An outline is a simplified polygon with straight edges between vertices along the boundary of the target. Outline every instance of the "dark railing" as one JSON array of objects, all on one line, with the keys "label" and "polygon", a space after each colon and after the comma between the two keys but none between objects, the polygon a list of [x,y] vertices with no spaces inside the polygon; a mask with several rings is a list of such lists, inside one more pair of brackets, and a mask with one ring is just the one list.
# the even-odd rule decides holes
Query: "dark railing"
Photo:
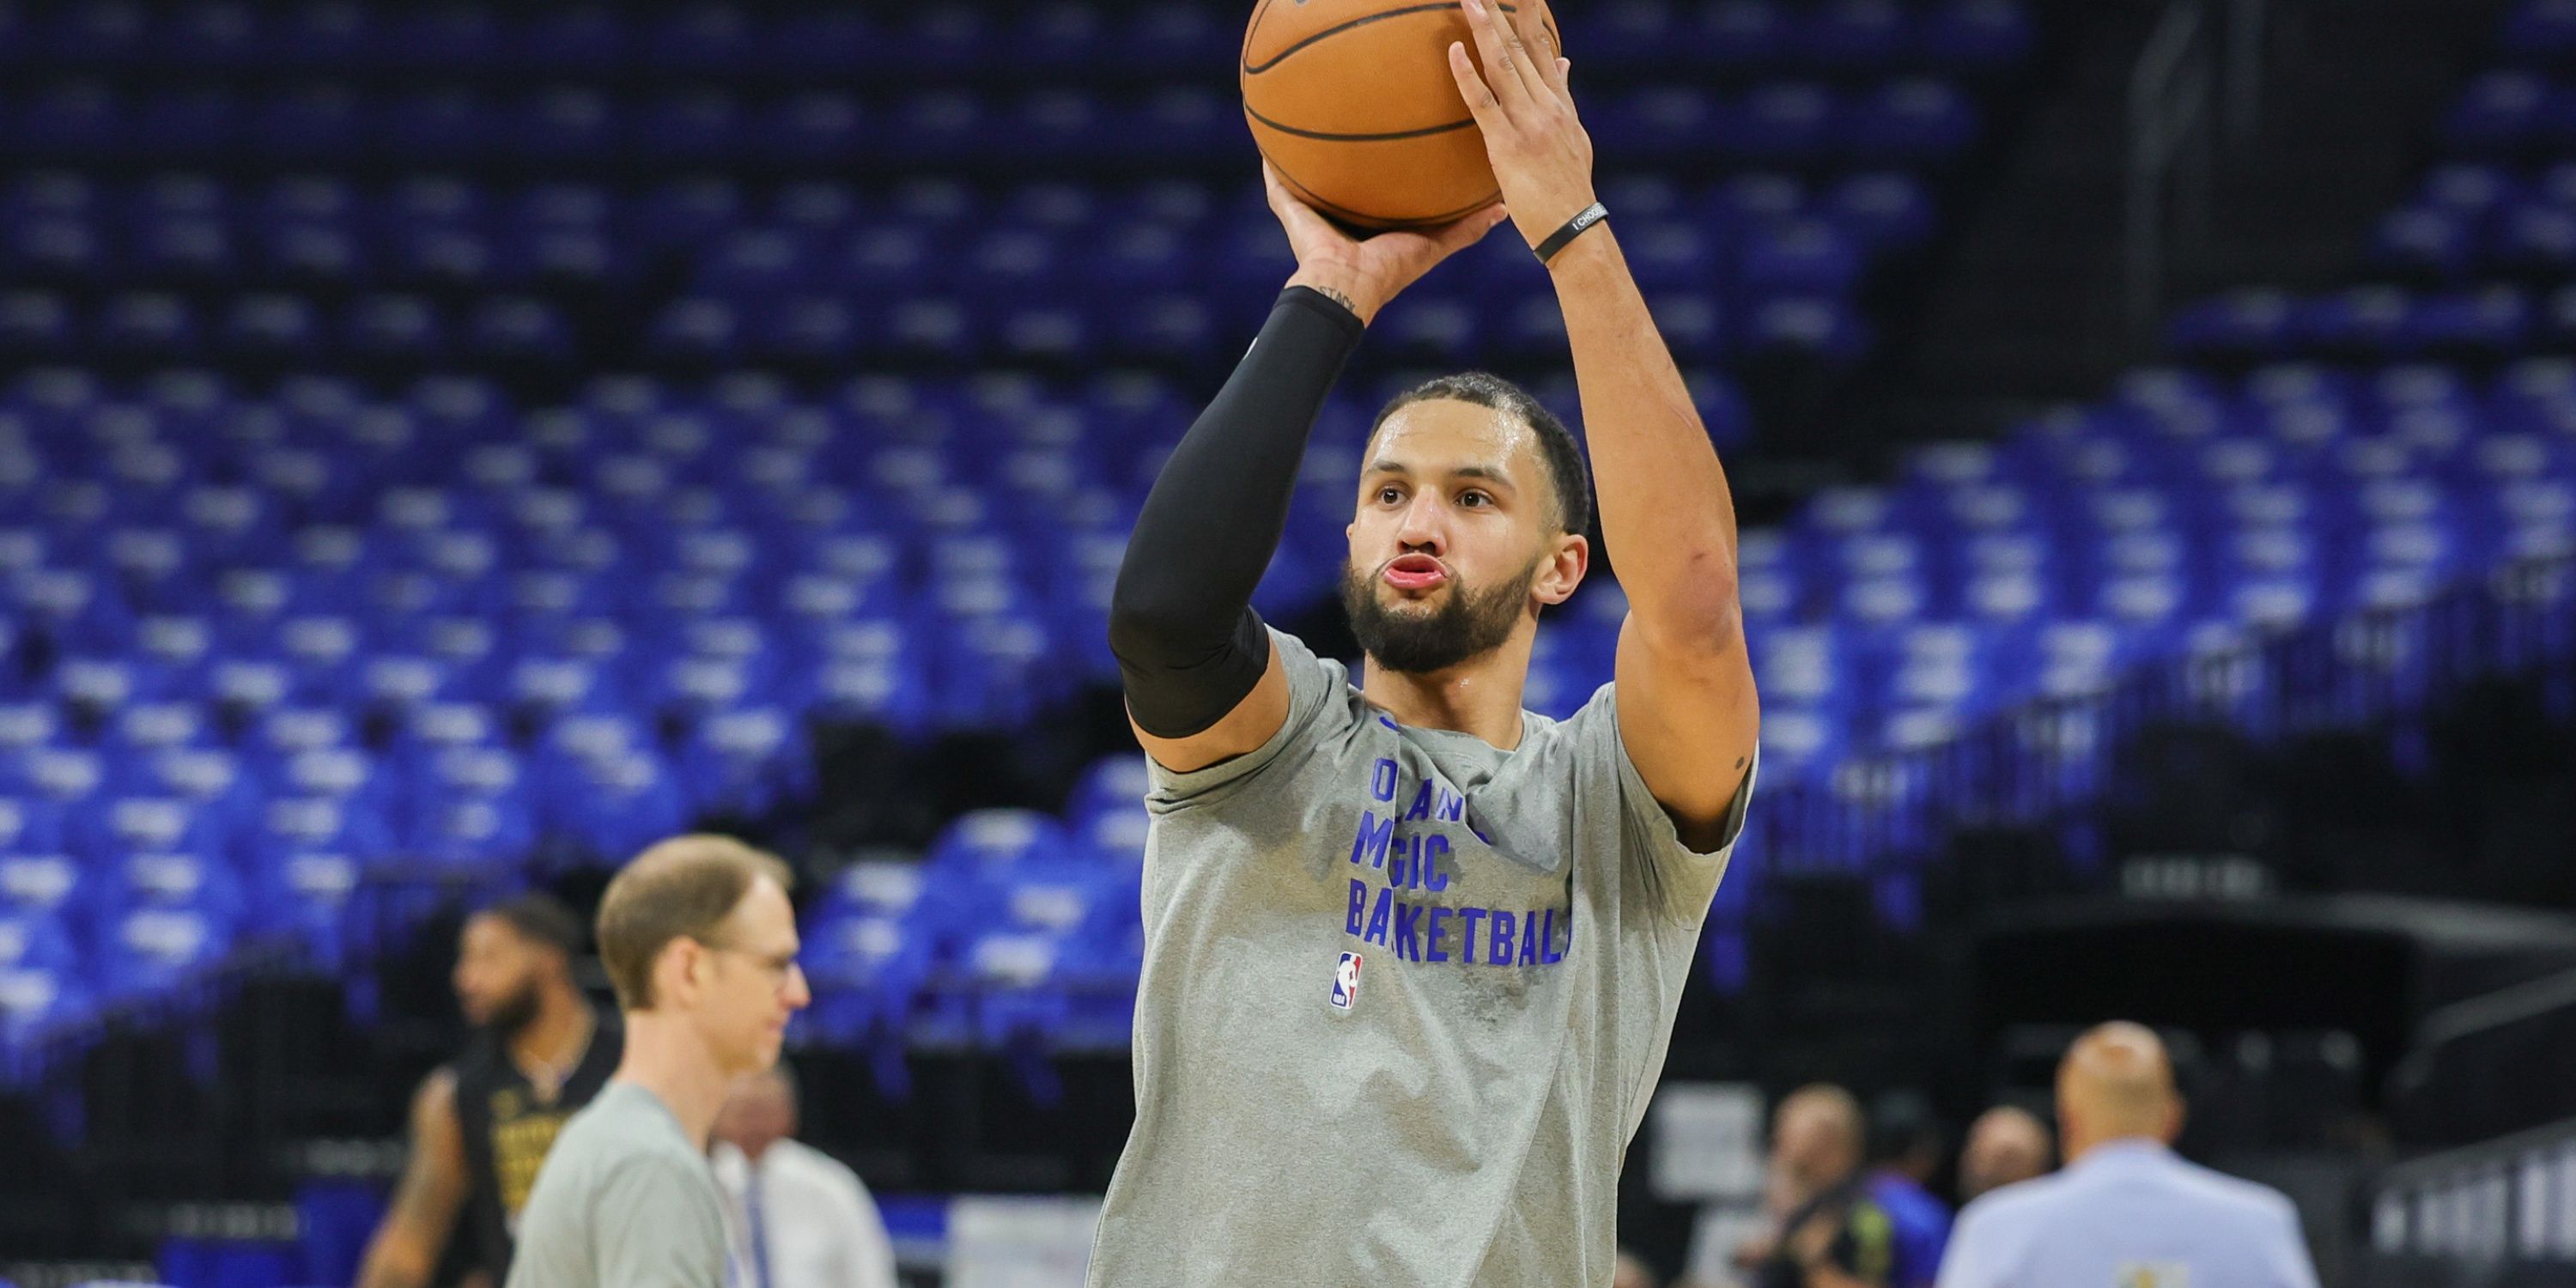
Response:
[{"label": "dark railing", "polygon": [[2249,145],[2259,118],[2267,24],[2267,0],[2170,0],[2133,66],[2129,84],[2125,232],[2127,321],[2142,330],[2162,315],[2166,287],[2175,259],[2199,250],[2208,232],[2214,172],[2220,151],[2237,152]]},{"label": "dark railing", "polygon": [[[2561,1118],[2576,1118],[2576,1077],[2528,1077],[2528,1070],[2576,1070],[2576,971],[2564,971],[2456,1002],[2430,1012],[2418,1024],[2409,1049],[2390,1075],[2394,1125],[2402,1138],[2433,1143],[2474,1140]],[[2569,1190],[2569,1202],[2576,1205],[2576,1189]],[[2576,1206],[2570,1207],[2571,1222],[2576,1222]]]},{"label": "dark railing", "polygon": [[2407,727],[2436,699],[2479,677],[2544,673],[2551,703],[2563,714],[2576,709],[2576,557],[2516,561],[2454,585],[2421,604],[2361,611],[2344,618],[2145,664],[2102,692],[2042,700],[1997,714],[1954,740],[1918,749],[1853,757],[1806,780],[1767,786],[1748,820],[1748,848],[1768,871],[1872,873],[1924,856],[1965,827],[2044,826],[2090,810],[2112,784],[2114,757],[2143,730],[2175,722],[2221,723],[2256,741],[2271,742],[2329,728]]},{"label": "dark railing", "polygon": [[[2560,1263],[2576,1278],[2576,1215],[2564,1206],[2576,1191],[2576,1118],[2485,1143],[2408,1162],[2388,1169],[2376,1182],[2370,1245],[2379,1256],[2493,1264],[2513,1262]],[[2565,1076],[2563,1070],[2533,1070],[2536,1076]]]}]

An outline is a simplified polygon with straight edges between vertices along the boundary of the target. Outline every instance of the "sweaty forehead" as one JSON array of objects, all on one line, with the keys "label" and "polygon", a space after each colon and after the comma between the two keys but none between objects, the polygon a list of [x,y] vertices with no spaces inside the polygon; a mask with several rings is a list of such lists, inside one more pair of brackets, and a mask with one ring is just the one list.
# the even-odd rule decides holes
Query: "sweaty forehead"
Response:
[{"label": "sweaty forehead", "polygon": [[1364,471],[1382,462],[1392,462],[1417,475],[1437,474],[1463,466],[1500,467],[1514,484],[1530,486],[1541,472],[1536,432],[1505,411],[1451,399],[1432,399],[1406,406],[1393,413],[1378,430],[1363,461]]}]

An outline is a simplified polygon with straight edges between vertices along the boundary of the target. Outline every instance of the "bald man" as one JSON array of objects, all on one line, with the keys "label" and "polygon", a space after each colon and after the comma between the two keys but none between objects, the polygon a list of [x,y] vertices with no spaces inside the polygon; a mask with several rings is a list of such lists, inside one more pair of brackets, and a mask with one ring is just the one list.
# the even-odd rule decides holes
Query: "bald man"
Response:
[{"label": "bald man", "polygon": [[1775,1109],[1769,1183],[1773,1210],[1781,1214],[1773,1234],[1742,1249],[1738,1259],[1752,1270],[1755,1288],[1889,1288],[1895,1256],[1893,1222],[1868,1192],[1862,1170],[1865,1156],[1865,1121],[1859,1103],[1846,1089],[1828,1084],[1812,1084],[1787,1095]]},{"label": "bald man", "polygon": [[2045,1175],[2053,1166],[2053,1148],[2048,1129],[2037,1116],[2016,1106],[2006,1105],[1990,1109],[1973,1122],[1959,1162],[1959,1184],[1962,1201],[1970,1201],[1998,1188]]},{"label": "bald man", "polygon": [[2155,1033],[2139,1025],[2117,1021],[2091,1030],[2075,1043],[2060,1066],[2057,1090],[2060,1131],[2069,1164],[2060,1173],[1986,1194],[1961,1213],[1938,1282],[1944,1288],[2317,1288],[2294,1206],[2280,1192],[2188,1163],[2170,1152],[2184,1115],[2169,1057]]}]

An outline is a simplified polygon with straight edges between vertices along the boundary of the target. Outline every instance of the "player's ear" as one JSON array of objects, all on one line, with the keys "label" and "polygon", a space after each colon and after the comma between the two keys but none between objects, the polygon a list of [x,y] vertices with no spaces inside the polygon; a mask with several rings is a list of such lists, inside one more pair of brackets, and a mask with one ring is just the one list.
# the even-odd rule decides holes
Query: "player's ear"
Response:
[{"label": "player's ear", "polygon": [[1581,534],[1565,533],[1552,538],[1548,559],[1542,567],[1532,590],[1542,602],[1552,606],[1564,603],[1574,594],[1588,572],[1589,550],[1588,538]]},{"label": "player's ear", "polygon": [[666,944],[655,965],[655,994],[657,1002],[670,1002],[684,1005],[693,1001],[704,982],[703,972],[709,956],[701,945],[687,936],[678,936]]}]

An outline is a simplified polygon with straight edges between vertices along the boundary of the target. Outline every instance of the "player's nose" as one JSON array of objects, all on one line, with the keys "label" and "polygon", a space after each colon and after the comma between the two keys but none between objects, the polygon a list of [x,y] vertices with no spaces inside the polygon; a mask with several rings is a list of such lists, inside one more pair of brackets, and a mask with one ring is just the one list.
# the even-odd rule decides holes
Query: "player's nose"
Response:
[{"label": "player's nose", "polygon": [[1425,553],[1437,558],[1445,554],[1445,523],[1438,501],[1424,494],[1415,498],[1402,512],[1395,537],[1404,553]]}]

